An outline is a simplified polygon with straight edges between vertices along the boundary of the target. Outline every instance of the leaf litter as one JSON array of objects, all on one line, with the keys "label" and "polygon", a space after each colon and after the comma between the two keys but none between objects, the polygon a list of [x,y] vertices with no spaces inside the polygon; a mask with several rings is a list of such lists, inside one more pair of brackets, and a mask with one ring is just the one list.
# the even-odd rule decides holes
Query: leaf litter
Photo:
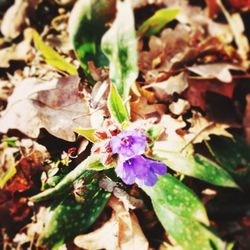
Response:
[{"label": "leaf litter", "polygon": [[[130,113],[132,124],[128,125],[124,118],[122,126],[133,128],[152,128],[150,140],[157,140],[148,149],[153,158],[159,150],[164,155],[171,153],[168,160],[175,159],[176,163],[183,163],[182,157],[186,158],[187,171],[181,166],[168,165],[178,178],[186,183],[202,197],[206,196],[201,185],[188,176],[199,178],[201,169],[199,164],[206,164],[207,172],[215,166],[211,159],[189,158],[194,152],[205,154],[204,147],[217,136],[233,138],[235,134],[235,129],[249,140],[249,94],[240,97],[241,105],[237,93],[245,93],[236,77],[248,79],[249,65],[248,57],[249,51],[248,40],[243,31],[249,28],[241,14],[248,9],[247,3],[240,6],[231,1],[224,5],[221,1],[206,1],[207,6],[193,6],[187,1],[164,0],[156,1],[127,1],[134,7],[136,30],[140,36],[135,39],[135,30],[125,24],[123,28],[131,32],[128,43],[123,44],[129,64],[133,65],[132,76],[128,65],[128,72],[124,71],[124,58],[114,48],[118,51],[124,39],[121,27],[112,26],[114,16],[112,10],[109,14],[113,17],[103,24],[106,29],[112,27],[106,35],[115,38],[111,33],[117,32],[117,37],[112,41],[105,39],[106,53],[110,60],[110,69],[96,59],[78,62],[79,54],[74,54],[67,29],[70,16],[71,30],[74,25],[71,11],[76,1],[16,1],[2,12],[0,53],[1,57],[0,68],[0,131],[1,135],[0,154],[0,214],[5,218],[0,224],[5,242],[0,244],[9,244],[13,249],[37,245],[38,238],[43,232],[48,209],[42,206],[29,204],[28,197],[40,190],[41,184],[40,178],[42,171],[54,186],[72,169],[81,161],[72,157],[67,166],[57,159],[61,157],[55,154],[55,148],[49,152],[39,142],[44,135],[49,142],[44,143],[47,147],[52,139],[62,144],[66,151],[73,145],[80,148],[81,143],[85,145],[81,154],[84,160],[89,154],[89,148],[82,137],[77,136],[75,131],[88,131],[94,139],[96,129],[101,129],[110,115],[114,118],[121,110]],[[136,186],[121,188],[118,180],[99,185],[105,189],[112,184],[107,190],[113,194],[108,204],[89,231],[72,238],[71,242],[64,242],[65,249],[75,249],[74,245],[84,249],[174,249],[179,247],[171,237],[177,237],[171,230],[164,231],[155,216],[153,216],[153,230],[148,234],[144,222],[151,219],[142,215],[148,207],[153,214],[152,207],[147,205],[148,201]],[[223,119],[219,122],[214,120],[208,100],[210,93],[216,94],[217,98],[230,101],[236,110],[238,122],[237,128]],[[109,102],[110,82],[115,83],[121,88],[131,88],[130,97],[127,89],[123,99],[114,102],[119,104],[115,111],[111,111],[115,105]],[[44,6],[51,9],[52,16],[45,17],[43,26],[33,23],[34,15],[43,11]],[[219,178],[227,178],[225,185],[235,185],[225,172],[218,170],[218,176],[210,183],[221,184]],[[170,9],[178,10],[173,15],[163,20],[152,11],[155,7],[161,13]],[[226,238],[233,237],[237,245],[245,249],[240,234],[231,235],[227,233]],[[217,189],[216,194],[207,202],[216,207],[217,203],[212,201],[223,197],[223,191]],[[85,196],[93,186],[90,182],[81,187]],[[136,56],[136,46],[138,50],[138,61],[139,77],[135,80],[137,73]],[[213,221],[220,233],[221,223],[216,217]],[[101,37],[96,33],[98,39],[91,41],[93,46],[101,46],[95,42]],[[221,245],[218,239],[213,238],[213,243]],[[128,51],[129,42],[133,42],[133,48]],[[241,224],[239,215],[234,223]],[[113,43],[113,51],[106,50]],[[97,49],[98,58],[104,56]],[[39,32],[35,34],[30,27],[35,28]],[[139,13],[145,10],[146,18]],[[84,74],[79,64],[84,64]],[[54,164],[46,164],[49,158]],[[56,173],[47,176],[52,169]],[[79,51],[87,48],[83,47],[75,49]],[[119,7],[120,15],[125,13]],[[248,214],[244,210],[246,222]],[[206,13],[208,7],[210,18]],[[44,128],[48,134],[43,134]]]}]

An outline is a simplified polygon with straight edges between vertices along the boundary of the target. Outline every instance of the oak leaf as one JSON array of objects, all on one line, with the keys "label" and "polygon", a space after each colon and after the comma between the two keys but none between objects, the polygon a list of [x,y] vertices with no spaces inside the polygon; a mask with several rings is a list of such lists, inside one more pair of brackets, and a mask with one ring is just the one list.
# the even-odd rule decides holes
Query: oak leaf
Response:
[{"label": "oak leaf", "polygon": [[28,78],[19,83],[16,87],[13,93],[9,98],[6,110],[2,112],[0,120],[0,132],[5,133],[10,129],[17,129],[29,136],[34,138],[38,137],[41,128],[45,128],[51,134],[62,139],[70,141],[74,141],[75,139],[74,129],[79,126],[90,127],[88,102],[81,97],[78,91],[79,78],[75,76],[70,76],[68,77],[57,78],[50,81],[43,81],[36,78]]}]

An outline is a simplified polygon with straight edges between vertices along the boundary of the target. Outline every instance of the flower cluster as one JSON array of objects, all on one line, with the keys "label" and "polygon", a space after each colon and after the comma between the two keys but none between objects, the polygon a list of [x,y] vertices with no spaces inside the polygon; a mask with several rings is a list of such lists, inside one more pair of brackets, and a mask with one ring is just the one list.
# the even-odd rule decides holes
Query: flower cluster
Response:
[{"label": "flower cluster", "polygon": [[112,137],[110,141],[110,147],[112,152],[119,155],[118,165],[116,169],[117,174],[127,185],[131,184],[136,183],[140,185],[152,186],[156,184],[158,178],[157,175],[163,175],[166,173],[167,169],[163,163],[152,160],[141,155],[144,154],[147,147],[147,138],[144,134],[137,130],[129,130],[122,132],[117,135]]}]

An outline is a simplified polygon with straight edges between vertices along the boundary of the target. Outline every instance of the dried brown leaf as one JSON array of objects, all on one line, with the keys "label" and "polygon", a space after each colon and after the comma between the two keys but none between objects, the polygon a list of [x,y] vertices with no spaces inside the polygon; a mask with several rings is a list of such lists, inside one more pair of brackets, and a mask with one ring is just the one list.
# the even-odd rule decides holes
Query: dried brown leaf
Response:
[{"label": "dried brown leaf", "polygon": [[235,65],[227,63],[210,63],[212,64],[200,65],[196,65],[186,68],[190,71],[205,78],[216,78],[222,82],[229,83],[233,81],[232,75],[230,72],[230,70],[236,70],[245,71],[243,70],[245,69],[240,66]]},{"label": "dried brown leaf", "polygon": [[188,80],[189,84],[189,88],[187,90],[184,94],[185,99],[189,101],[192,106],[195,106],[205,110],[207,109],[206,94],[208,91],[217,93],[221,95],[225,96],[229,98],[232,98],[235,86],[235,82],[228,83],[224,83],[217,81],[219,80],[195,79],[189,78]]},{"label": "dried brown leaf", "polygon": [[64,77],[48,81],[42,81],[36,78],[28,78],[18,84],[10,98],[6,110],[2,112],[2,116],[0,119],[0,132],[5,133],[10,129],[17,129],[31,137],[36,138],[39,134],[41,128],[47,129],[49,133],[57,137],[70,141],[74,141],[75,139],[74,129],[80,126],[86,127],[90,127],[88,103],[80,97],[78,90],[79,78],[75,76],[68,77]]},{"label": "dried brown leaf", "polygon": [[0,63],[0,68],[8,68],[10,65],[10,61],[27,61],[31,56],[31,49],[32,51],[31,42],[32,40],[31,31],[30,29],[26,29],[24,33],[24,40],[17,44],[14,44],[8,47],[4,48],[0,50],[0,56],[1,60]]},{"label": "dried brown leaf", "polygon": [[142,119],[155,118],[159,120],[162,114],[163,115],[164,114],[166,110],[166,106],[163,104],[148,104],[147,100],[145,97],[141,97],[137,99],[137,100],[130,103],[131,109],[131,114],[132,120]]},{"label": "dried brown leaf", "polygon": [[230,14],[226,9],[223,4],[221,0],[216,0],[216,1],[218,5],[221,9],[226,18],[229,25],[231,29],[232,33],[234,37],[235,42],[238,48],[238,52],[241,56],[244,61],[243,62],[245,66],[249,66],[249,62],[246,61],[248,57],[247,57],[249,50],[249,43],[247,38],[244,34],[245,29],[243,20],[242,19],[239,13],[235,13],[231,15]]},{"label": "dried brown leaf", "polygon": [[152,82],[156,81],[161,71],[165,72],[170,71],[172,67],[176,67],[182,63],[186,63],[194,59],[197,55],[198,51],[197,47],[192,46],[191,42],[193,38],[193,34],[188,26],[183,24],[179,24],[173,29],[168,28],[162,31],[160,37],[151,36],[149,42],[149,51],[142,51],[139,55],[139,66],[140,70],[144,73],[144,77],[147,82]]},{"label": "dried brown leaf", "polygon": [[8,39],[14,39],[20,35],[26,25],[27,21],[27,17],[28,11],[29,8],[33,9],[36,7],[40,0],[15,0],[14,4],[5,12],[1,25],[1,33]]},{"label": "dried brown leaf", "polygon": [[17,192],[22,192],[27,190],[36,185],[33,178],[36,174],[41,172],[42,165],[46,159],[48,159],[49,155],[45,147],[29,139],[25,139],[20,142],[20,150],[21,157],[19,161],[15,161],[16,171],[15,175],[10,179],[4,187],[4,189],[12,193]]},{"label": "dried brown leaf", "polygon": [[171,112],[172,113],[176,115],[180,115],[186,112],[190,107],[190,106],[189,102],[183,99],[178,98],[177,102],[173,102],[169,105],[169,109]]},{"label": "dried brown leaf", "polygon": [[222,124],[209,121],[198,113],[193,113],[193,117],[189,121],[191,122],[191,126],[188,131],[188,132],[184,137],[188,144],[189,143],[195,144],[196,143],[200,143],[205,140],[210,140],[210,136],[213,135],[225,136],[226,137],[232,138],[232,136],[226,129],[230,127],[226,124]]},{"label": "dried brown leaf", "polygon": [[181,94],[188,86],[187,78],[186,77],[185,73],[181,73],[175,76],[173,76],[166,80],[162,82],[153,83],[145,86],[144,88],[153,88],[155,92],[156,97],[161,101],[166,101],[169,96],[174,94],[175,93]]},{"label": "dried brown leaf", "polygon": [[148,242],[143,233],[141,229],[137,219],[135,215],[132,211],[128,211],[121,202],[119,202],[117,198],[112,197],[109,202],[109,205],[113,210],[112,216],[110,220],[106,222],[103,226],[96,230],[88,234],[80,235],[75,238],[74,242],[78,247],[91,250],[103,249],[112,250],[119,250],[134,249],[147,250],[149,246],[148,247]]}]

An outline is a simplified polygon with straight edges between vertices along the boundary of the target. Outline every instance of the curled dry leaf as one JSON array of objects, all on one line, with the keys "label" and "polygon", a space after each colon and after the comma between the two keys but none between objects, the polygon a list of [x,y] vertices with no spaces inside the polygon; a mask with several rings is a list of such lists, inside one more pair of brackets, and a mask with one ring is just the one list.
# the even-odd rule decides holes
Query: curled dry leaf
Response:
[{"label": "curled dry leaf", "polygon": [[34,138],[38,136],[41,128],[45,128],[51,134],[62,139],[70,141],[74,141],[75,139],[74,129],[80,126],[86,127],[90,127],[89,116],[89,109],[87,101],[80,97],[78,90],[79,78],[75,76],[68,77],[64,77],[48,81],[42,81],[36,78],[28,78],[18,84],[9,99],[6,110],[2,112],[0,120],[0,132],[5,133],[10,129],[17,129],[29,136]]},{"label": "curled dry leaf", "polygon": [[162,114],[163,115],[165,113],[166,109],[166,105],[162,104],[148,104],[147,99],[144,97],[139,97],[137,100],[130,103],[131,109],[131,116],[132,120],[145,119],[151,118],[155,118],[159,120]]},{"label": "curled dry leaf", "polygon": [[12,44],[11,46],[4,48],[0,50],[0,57],[1,59],[0,64],[0,68],[8,68],[10,65],[10,61],[24,61],[28,60],[31,56],[31,51],[32,49],[31,44],[32,38],[31,29],[26,29],[24,33],[24,40],[17,44]]},{"label": "curled dry leaf", "polygon": [[113,210],[112,216],[110,220],[106,222],[103,226],[96,230],[88,234],[78,236],[74,239],[74,243],[79,247],[84,249],[95,250],[99,249],[114,250],[121,250],[134,249],[147,250],[149,246],[148,247],[148,242],[143,233],[141,229],[135,214],[131,211],[126,210],[122,203],[117,200],[116,198],[112,197],[109,202],[109,205]]},{"label": "curled dry leaf", "polygon": [[229,83],[233,80],[232,75],[230,72],[230,70],[237,70],[244,71],[244,68],[240,66],[235,65],[226,63],[211,63],[213,64],[200,65],[196,65],[186,68],[190,71],[205,78],[216,78],[222,82]]},{"label": "curled dry leaf", "polygon": [[184,74],[183,72],[179,74],[171,77],[165,81],[161,82],[153,83],[145,86],[144,88],[153,88],[155,92],[156,97],[161,101],[166,101],[169,96],[174,94],[175,93],[181,94],[188,86],[187,78],[186,77],[185,72]]}]

